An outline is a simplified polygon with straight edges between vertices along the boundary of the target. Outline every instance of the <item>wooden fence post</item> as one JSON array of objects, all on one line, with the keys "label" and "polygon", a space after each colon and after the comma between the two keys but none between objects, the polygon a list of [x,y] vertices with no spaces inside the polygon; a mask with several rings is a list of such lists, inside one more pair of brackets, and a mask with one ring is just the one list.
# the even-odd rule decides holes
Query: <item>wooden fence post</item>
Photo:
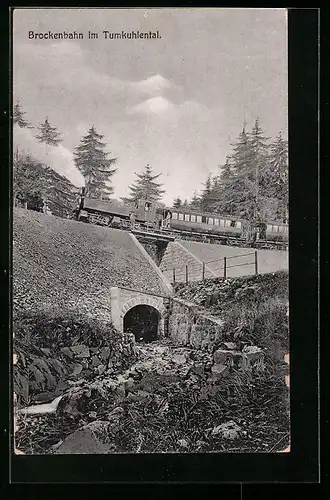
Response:
[{"label": "wooden fence post", "polygon": [[255,253],[255,275],[258,275],[258,255],[256,250]]},{"label": "wooden fence post", "polygon": [[186,284],[188,284],[188,265],[186,265]]},{"label": "wooden fence post", "polygon": [[227,275],[227,259],[228,258],[224,257],[224,279],[226,279]]},{"label": "wooden fence post", "polygon": [[203,262],[202,265],[202,280],[205,281],[205,262]]}]

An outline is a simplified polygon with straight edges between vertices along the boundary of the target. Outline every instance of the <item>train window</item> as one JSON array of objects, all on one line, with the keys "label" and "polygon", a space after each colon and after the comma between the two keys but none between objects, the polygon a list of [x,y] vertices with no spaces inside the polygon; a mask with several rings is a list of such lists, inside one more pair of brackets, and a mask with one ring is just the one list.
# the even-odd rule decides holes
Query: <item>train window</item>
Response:
[{"label": "train window", "polygon": [[191,222],[196,222],[196,215],[191,215]]},{"label": "train window", "polygon": [[184,216],[184,220],[187,221],[191,220],[190,219],[190,214],[185,214]]},{"label": "train window", "polygon": [[178,218],[178,214],[176,212],[172,212],[172,218],[176,220]]},{"label": "train window", "polygon": [[214,219],[211,217],[208,218],[208,223],[209,225],[213,225],[214,223]]},{"label": "train window", "polygon": [[230,227],[236,227],[236,222],[237,221],[234,220],[230,221]]},{"label": "train window", "polygon": [[151,204],[148,202],[146,202],[145,205],[145,211],[149,211],[150,209]]},{"label": "train window", "polygon": [[285,234],[288,234],[288,227],[286,226],[285,225],[284,230]]},{"label": "train window", "polygon": [[272,232],[272,226],[273,225],[269,224],[267,226],[267,232]]},{"label": "train window", "polygon": [[214,220],[214,224],[217,225],[219,225],[219,219],[215,218]]},{"label": "train window", "polygon": [[284,227],[282,226],[278,226],[278,231],[280,232],[284,232]]},{"label": "train window", "polygon": [[242,225],[241,221],[237,221],[236,226],[237,224],[237,228],[241,229]]},{"label": "train window", "polygon": [[206,223],[207,221],[207,220],[206,216],[202,216],[202,223]]},{"label": "train window", "polygon": [[225,223],[226,222],[222,219],[220,219],[220,226],[223,227],[224,227]]},{"label": "train window", "polygon": [[202,216],[199,216],[198,214],[197,218],[197,222],[200,223],[202,222]]},{"label": "train window", "polygon": [[184,218],[184,214],[183,213],[179,213],[178,216],[179,220],[183,220]]},{"label": "train window", "polygon": [[230,227],[231,223],[231,221],[229,220],[225,220],[225,227]]}]

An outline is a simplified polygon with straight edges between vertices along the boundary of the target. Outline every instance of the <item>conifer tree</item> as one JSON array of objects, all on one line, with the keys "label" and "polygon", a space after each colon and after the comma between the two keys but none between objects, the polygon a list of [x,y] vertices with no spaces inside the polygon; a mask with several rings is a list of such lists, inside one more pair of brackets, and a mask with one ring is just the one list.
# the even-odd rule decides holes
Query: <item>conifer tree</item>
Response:
[{"label": "conifer tree", "polygon": [[108,198],[113,192],[113,188],[111,184],[112,177],[117,170],[111,167],[117,162],[117,158],[108,158],[109,153],[104,151],[106,144],[102,142],[104,136],[97,133],[93,125],[88,131],[87,135],[82,138],[79,146],[75,148],[74,155],[74,160],[77,167],[84,177],[85,181],[87,196],[94,198]]},{"label": "conifer tree", "polygon": [[26,120],[25,120],[24,116],[27,112],[23,111],[19,100],[17,100],[14,106],[13,113],[13,122],[14,126],[15,124],[19,126],[21,128],[33,128],[30,122]]},{"label": "conifer tree", "polygon": [[288,143],[282,137],[282,133],[279,133],[274,142],[270,146],[270,151],[267,165],[267,169],[264,169],[261,181],[261,186],[265,193],[269,197],[276,198],[278,202],[276,213],[274,218],[284,222],[288,219],[288,157]]},{"label": "conifer tree", "polygon": [[57,131],[57,128],[51,126],[48,120],[48,117],[46,117],[45,122],[39,125],[38,129],[40,133],[36,137],[37,140],[41,143],[43,143],[50,146],[58,147],[62,139]]},{"label": "conifer tree", "polygon": [[200,201],[202,211],[206,212],[210,212],[212,210],[213,206],[213,202],[212,183],[212,179],[210,174],[209,174],[205,183],[205,186],[203,192],[202,190],[201,199],[201,203]]},{"label": "conifer tree", "polygon": [[[259,191],[258,182],[258,174],[260,166],[260,160],[258,156],[258,142],[255,136],[252,139],[252,134],[246,131],[246,124],[244,123],[242,131],[239,135],[236,143],[232,144],[233,152],[231,156],[231,166],[232,178],[229,185],[227,185],[227,196],[230,192],[230,207],[232,214],[246,219],[251,222],[256,218],[258,211],[257,207]],[[259,139],[259,124],[257,120],[258,125],[254,127],[253,132]]]},{"label": "conifer tree", "polygon": [[180,197],[178,197],[174,199],[173,204],[173,208],[180,208],[182,205],[182,201]]},{"label": "conifer tree", "polygon": [[130,186],[129,185],[130,195],[128,198],[123,198],[124,201],[130,203],[136,202],[140,199],[146,199],[151,201],[158,202],[162,197],[165,192],[162,188],[162,184],[154,182],[159,178],[161,174],[152,175],[152,168],[147,164],[143,173],[139,174],[135,173],[137,177],[137,181]]},{"label": "conifer tree", "polygon": [[219,176],[216,177],[216,182],[213,186],[213,196],[215,200],[214,205],[214,211],[217,213],[227,215],[233,214],[235,211],[233,204],[233,186],[235,179],[232,166],[230,163],[230,159],[227,155],[225,164],[221,166],[221,170]]},{"label": "conifer tree", "polygon": [[194,191],[190,204],[190,208],[195,211],[200,211],[201,209],[201,200],[199,196],[198,196],[196,191]]},{"label": "conifer tree", "polygon": [[257,220],[264,217],[269,210],[267,208],[267,198],[264,192],[260,189],[261,185],[261,180],[267,168],[268,162],[268,155],[269,147],[267,143],[269,139],[264,136],[259,122],[259,118],[257,118],[251,133],[250,140],[251,158],[250,156],[251,168],[251,177],[254,182],[255,199],[254,204],[254,219]]}]

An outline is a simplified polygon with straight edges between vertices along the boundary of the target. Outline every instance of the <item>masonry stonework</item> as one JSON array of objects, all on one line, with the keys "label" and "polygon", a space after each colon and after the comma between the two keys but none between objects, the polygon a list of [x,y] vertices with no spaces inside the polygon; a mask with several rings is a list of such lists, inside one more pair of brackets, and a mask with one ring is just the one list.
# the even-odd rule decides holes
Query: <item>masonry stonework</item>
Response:
[{"label": "masonry stonework", "polygon": [[164,297],[154,296],[117,287],[111,287],[111,312],[112,322],[114,326],[119,332],[123,332],[124,318],[125,314],[134,307],[140,305],[144,305],[152,307],[158,311],[160,318],[158,328],[158,337],[164,337],[164,326],[165,312]]},{"label": "masonry stonework", "polygon": [[[200,281],[203,277],[203,262],[185,248],[177,241],[169,243],[161,262],[160,269],[169,281],[173,283],[173,267],[175,270],[175,282],[185,282],[186,278],[186,266],[188,266],[188,281]],[[206,264],[204,270],[204,278],[213,278],[216,276]]]}]

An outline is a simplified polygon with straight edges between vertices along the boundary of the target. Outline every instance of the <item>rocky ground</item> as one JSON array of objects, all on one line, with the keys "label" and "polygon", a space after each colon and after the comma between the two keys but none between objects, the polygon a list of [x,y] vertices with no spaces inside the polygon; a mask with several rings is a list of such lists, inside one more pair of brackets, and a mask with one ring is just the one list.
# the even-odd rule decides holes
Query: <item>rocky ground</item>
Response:
[{"label": "rocky ground", "polygon": [[[90,381],[82,379],[70,382],[71,388],[52,403],[19,411],[17,421],[16,448],[27,454],[105,453],[218,452],[272,452],[281,451],[289,445],[287,399],[288,395],[284,380],[268,373],[266,367],[251,366],[247,371],[230,366],[226,373],[218,373],[212,369],[216,364],[216,355],[186,347],[176,347],[168,340],[136,346],[136,361],[127,369],[115,376],[103,374]],[[226,349],[236,347],[226,345]]]}]

